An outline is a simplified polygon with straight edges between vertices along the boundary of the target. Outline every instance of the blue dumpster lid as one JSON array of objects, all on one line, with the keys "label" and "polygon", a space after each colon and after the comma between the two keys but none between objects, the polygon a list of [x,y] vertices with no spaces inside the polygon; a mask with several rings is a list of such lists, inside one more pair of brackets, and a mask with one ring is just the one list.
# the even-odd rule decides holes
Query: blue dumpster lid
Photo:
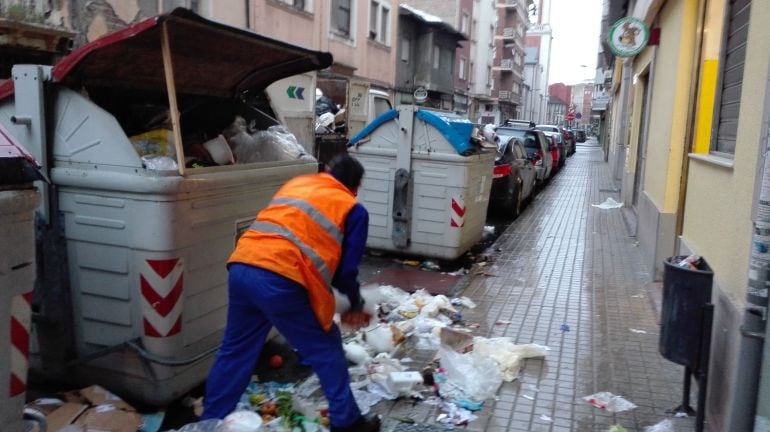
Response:
[{"label": "blue dumpster lid", "polygon": [[[416,118],[432,126],[439,131],[458,153],[464,155],[474,150],[470,140],[472,133],[473,125],[469,120],[443,113],[422,109],[415,112]],[[370,123],[358,134],[351,139],[349,146],[353,146],[371,134],[382,125],[397,118],[399,114],[397,110],[389,110],[378,117]]]},{"label": "blue dumpster lid", "polygon": [[[52,81],[76,88],[88,84],[104,87],[147,89],[165,89],[165,79],[162,55],[162,35],[164,25],[167,30],[177,92],[183,93],[230,97],[252,90],[261,90],[277,80],[330,66],[333,60],[330,53],[310,50],[262,36],[256,33],[205,19],[186,9],[179,8],[167,14],[150,18],[119,31],[112,33],[83,46],[61,60],[52,70]],[[0,85],[0,100],[13,95],[13,79]]]}]

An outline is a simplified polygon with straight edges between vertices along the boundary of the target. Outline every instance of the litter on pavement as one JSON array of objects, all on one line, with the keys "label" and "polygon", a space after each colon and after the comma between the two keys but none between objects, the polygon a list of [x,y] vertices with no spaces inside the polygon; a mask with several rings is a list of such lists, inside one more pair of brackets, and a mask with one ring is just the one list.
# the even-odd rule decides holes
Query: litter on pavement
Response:
[{"label": "litter on pavement", "polygon": [[608,197],[603,203],[599,204],[591,204],[593,208],[594,207],[602,209],[614,209],[623,207],[623,203],[618,202],[613,199],[614,198]]},{"label": "litter on pavement", "polygon": [[655,425],[649,426],[644,429],[644,432],[675,432],[674,424],[669,419],[665,419]]},{"label": "litter on pavement", "polygon": [[620,396],[607,392],[599,392],[582,398],[585,400],[591,405],[597,408],[601,408],[614,413],[623,412],[637,408],[638,406]]}]

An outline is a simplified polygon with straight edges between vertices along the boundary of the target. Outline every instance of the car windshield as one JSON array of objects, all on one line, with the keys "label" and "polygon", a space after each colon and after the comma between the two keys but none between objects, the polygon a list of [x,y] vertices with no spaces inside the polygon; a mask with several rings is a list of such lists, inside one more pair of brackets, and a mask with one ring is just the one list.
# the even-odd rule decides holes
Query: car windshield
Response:
[{"label": "car windshield", "polygon": [[502,128],[498,128],[496,132],[499,136],[512,137],[518,138],[523,143],[524,147],[529,149],[540,150],[540,147],[538,143],[538,138],[536,133],[530,130],[516,129]]}]

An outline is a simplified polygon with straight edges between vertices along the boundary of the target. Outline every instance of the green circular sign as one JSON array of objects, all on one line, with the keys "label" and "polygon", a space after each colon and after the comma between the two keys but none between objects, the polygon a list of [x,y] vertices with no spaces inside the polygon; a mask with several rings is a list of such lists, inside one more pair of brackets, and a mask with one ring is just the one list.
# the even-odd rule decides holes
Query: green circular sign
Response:
[{"label": "green circular sign", "polygon": [[608,43],[611,50],[616,56],[623,57],[630,57],[635,55],[642,51],[648,43],[650,34],[648,26],[642,21],[636,18],[630,17],[626,17],[617,21],[612,27],[608,36]]}]

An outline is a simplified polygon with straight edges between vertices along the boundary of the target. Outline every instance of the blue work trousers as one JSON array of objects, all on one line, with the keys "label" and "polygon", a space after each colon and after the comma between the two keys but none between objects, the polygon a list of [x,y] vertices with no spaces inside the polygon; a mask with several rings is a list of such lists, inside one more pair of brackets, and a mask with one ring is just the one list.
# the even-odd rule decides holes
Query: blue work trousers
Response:
[{"label": "blue work trousers", "polygon": [[307,290],[295,282],[272,272],[251,266],[234,263],[229,266],[229,299],[227,323],[223,340],[207,380],[202,419],[222,418],[232,412],[248,384],[270,329],[273,325],[297,351],[306,364],[310,365],[318,377],[329,406],[330,422],[336,427],[349,427],[361,416],[350,388],[350,379],[339,330],[336,325],[328,332],[323,330],[311,307]]}]

